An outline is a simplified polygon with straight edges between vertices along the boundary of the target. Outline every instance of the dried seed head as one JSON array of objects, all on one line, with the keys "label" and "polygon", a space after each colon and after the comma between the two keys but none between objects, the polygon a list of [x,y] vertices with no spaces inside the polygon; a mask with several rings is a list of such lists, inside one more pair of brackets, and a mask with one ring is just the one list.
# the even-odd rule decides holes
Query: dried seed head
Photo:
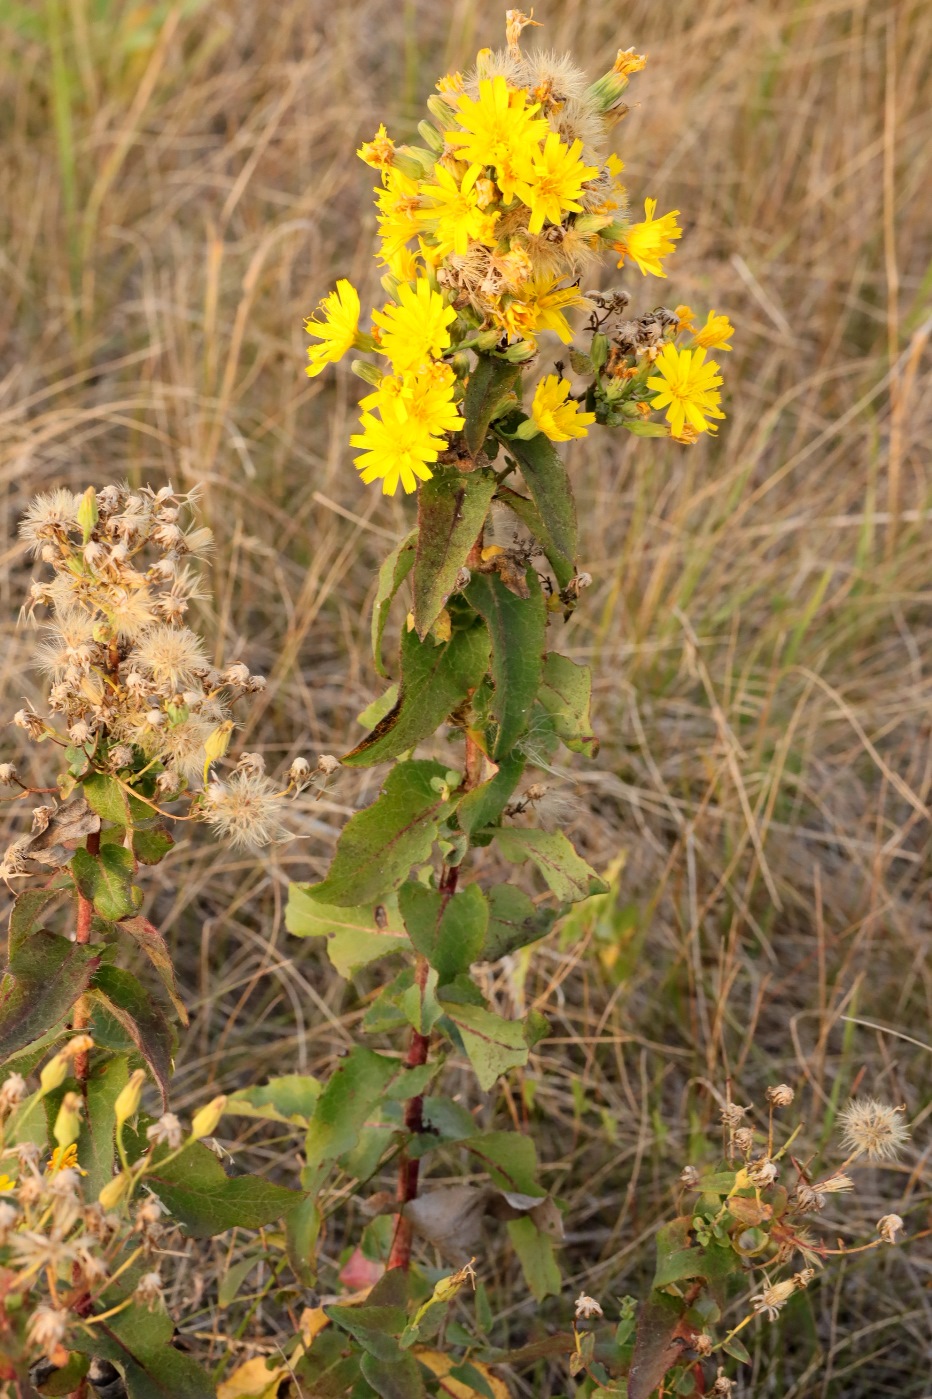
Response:
[{"label": "dried seed head", "polygon": [[575,1316],[577,1320],[589,1320],[595,1317],[603,1317],[603,1310],[599,1302],[582,1292],[575,1302]]},{"label": "dried seed head", "polygon": [[769,1087],[766,1091],[766,1097],[771,1106],[777,1108],[783,1108],[791,1105],[795,1097],[794,1090],[785,1084]]},{"label": "dried seed head", "polygon": [[704,1333],[697,1334],[693,1341],[693,1346],[698,1356],[702,1358],[710,1356],[713,1352],[713,1342],[711,1337]]},{"label": "dried seed head", "polygon": [[820,1190],[805,1182],[801,1181],[796,1188],[793,1199],[794,1208],[803,1213],[818,1213],[824,1208],[825,1196]]},{"label": "dried seed head", "polygon": [[869,1161],[896,1160],[909,1138],[908,1128],[902,1118],[905,1109],[888,1105],[872,1098],[852,1100],[840,1115],[843,1131],[843,1146],[852,1155],[867,1154]]},{"label": "dried seed head", "polygon": [[750,1111],[750,1107],[742,1107],[736,1104],[729,1103],[721,1110],[720,1119],[723,1125],[733,1132],[742,1125],[746,1114]]},{"label": "dried seed head", "polygon": [[211,783],[203,799],[203,815],[219,836],[239,848],[257,848],[286,839],[289,833],[280,820],[284,805],[283,796],[269,778],[244,772],[234,772],[227,783],[216,781]]},{"label": "dried seed head", "polygon": [[248,774],[259,776],[264,774],[266,765],[264,756],[256,752],[242,752],[238,760],[236,770]]},{"label": "dried seed head", "polygon": [[19,1104],[25,1098],[27,1091],[26,1080],[18,1073],[14,1072],[8,1076],[0,1087],[0,1118]]},{"label": "dried seed head", "polygon": [[16,784],[18,779],[18,775],[15,765],[11,763],[2,763],[0,766],[0,785],[8,786]]},{"label": "dried seed head", "polygon": [[806,1288],[816,1275],[816,1269],[808,1267],[797,1272],[792,1276],[797,1288],[802,1289]]},{"label": "dried seed head", "polygon": [[142,1275],[137,1284],[134,1295],[141,1303],[147,1306],[150,1310],[154,1310],[162,1297],[162,1281],[160,1273],[153,1271]]},{"label": "dried seed head", "polygon": [[761,1293],[752,1297],[751,1302],[756,1313],[767,1315],[768,1319],[775,1320],[779,1312],[796,1289],[796,1282],[792,1278],[767,1287]]},{"label": "dried seed head", "polygon": [[904,1228],[904,1220],[898,1214],[889,1214],[884,1216],[878,1221],[877,1228],[878,1236],[882,1241],[892,1245],[896,1243],[896,1234]]},{"label": "dried seed head", "polygon": [[854,1180],[845,1173],[837,1173],[825,1180],[816,1183],[815,1189],[823,1195],[850,1191],[854,1189]]},{"label": "dried seed head", "polygon": [[748,1127],[741,1127],[734,1132],[733,1141],[734,1148],[746,1158],[748,1157],[754,1146],[754,1134],[752,1129]]},{"label": "dried seed head", "polygon": [[33,1312],[29,1322],[27,1333],[28,1341],[34,1346],[43,1351],[47,1359],[51,1360],[64,1340],[67,1330],[68,1312],[61,1308],[40,1304]]},{"label": "dried seed head", "polygon": [[737,1384],[732,1380],[725,1376],[723,1369],[720,1367],[712,1388],[710,1392],[711,1399],[731,1399],[734,1393]]},{"label": "dried seed head", "polygon": [[686,1165],[680,1173],[679,1179],[682,1186],[687,1189],[694,1189],[698,1187],[700,1179],[700,1174],[697,1168],[692,1165]]},{"label": "dried seed head", "polygon": [[166,1112],[154,1123],[147,1130],[147,1138],[153,1145],[166,1144],[172,1151],[181,1146],[183,1138],[183,1130],[179,1119],[174,1113]]},{"label": "dried seed head", "polygon": [[339,760],[335,757],[331,755],[320,755],[317,760],[317,770],[326,777],[330,776],[338,770],[340,766]]},{"label": "dried seed head", "polygon": [[755,1186],[765,1188],[771,1186],[777,1179],[779,1172],[775,1162],[767,1158],[762,1158],[748,1165],[747,1172],[748,1177]]},{"label": "dried seed head", "polygon": [[303,757],[294,758],[288,772],[288,783],[299,791],[303,789],[310,779],[311,769],[309,762]]}]

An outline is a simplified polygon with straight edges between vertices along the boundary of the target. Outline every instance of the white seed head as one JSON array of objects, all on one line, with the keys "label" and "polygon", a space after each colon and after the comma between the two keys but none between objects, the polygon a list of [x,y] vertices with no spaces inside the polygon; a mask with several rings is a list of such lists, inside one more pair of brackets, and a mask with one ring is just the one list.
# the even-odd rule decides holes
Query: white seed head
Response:
[{"label": "white seed head", "polygon": [[882,1241],[892,1245],[896,1243],[896,1236],[904,1227],[904,1220],[898,1214],[889,1214],[884,1216],[878,1221],[877,1228],[878,1236]]},{"label": "white seed head", "polygon": [[577,1320],[589,1320],[596,1317],[600,1318],[604,1314],[601,1306],[598,1301],[582,1292],[575,1302],[575,1316]]},{"label": "white seed head", "polygon": [[904,1109],[892,1106],[871,1098],[852,1100],[839,1116],[843,1129],[843,1145],[850,1154],[867,1154],[869,1161],[896,1160],[909,1138],[908,1128],[903,1119]]}]

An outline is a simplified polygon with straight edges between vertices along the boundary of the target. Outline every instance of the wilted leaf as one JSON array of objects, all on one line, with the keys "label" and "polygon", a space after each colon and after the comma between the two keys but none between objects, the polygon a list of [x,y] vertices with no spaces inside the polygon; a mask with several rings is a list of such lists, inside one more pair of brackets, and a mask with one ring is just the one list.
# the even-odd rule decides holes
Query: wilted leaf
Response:
[{"label": "wilted leaf", "polygon": [[653,1291],[638,1309],[635,1344],[628,1376],[628,1399],[649,1399],[669,1370],[680,1358],[694,1331],[684,1319],[684,1301]]},{"label": "wilted leaf", "polygon": [[380,567],[376,595],[373,606],[371,626],[372,653],[377,673],[382,676],[387,675],[382,658],[382,640],[392,601],[414,564],[417,533],[415,529],[391,551]]},{"label": "wilted leaf", "polygon": [[445,782],[447,768],[440,764],[421,759],[399,763],[388,776],[379,797],[371,806],[353,816],[342,831],[327,879],[310,889],[319,901],[343,907],[351,907],[377,900],[394,889],[406,878],[412,866],[428,859],[439,825],[454,808],[455,798],[437,787]]},{"label": "wilted leaf", "polygon": [[172,960],[161,933],[149,920],[141,916],[121,919],[116,926],[122,931],[128,933],[149,959],[159,976],[182,1024],[186,1026],[188,1022],[187,1012],[178,992]]},{"label": "wilted leaf", "polygon": [[487,469],[465,474],[440,470],[418,490],[418,537],[413,583],[415,629],[422,640],[427,636],[455,587],[458,575],[478,537],[487,514],[496,485],[495,474]]},{"label": "wilted leaf", "polygon": [[403,1213],[419,1234],[453,1263],[462,1265],[479,1251],[481,1244],[481,1227],[483,1218],[488,1210],[491,1193],[487,1187],[466,1184],[432,1189],[403,1206]]},{"label": "wilted leaf", "polygon": [[521,863],[529,857],[543,876],[554,895],[562,902],[570,903],[585,899],[591,895],[608,892],[608,885],[576,851],[563,832],[547,832],[532,828],[503,827],[497,833],[499,849],[504,858],[514,863]]},{"label": "wilted leaf", "polygon": [[87,995],[100,1001],[126,1032],[146,1061],[161,1091],[164,1108],[168,1106],[168,1087],[171,1075],[175,1038],[171,1025],[162,1010],[131,973],[109,965],[102,965],[93,973]]},{"label": "wilted leaf", "polygon": [[[443,1393],[454,1399],[491,1399],[511,1399],[511,1392],[503,1380],[495,1376],[487,1365],[477,1360],[458,1363],[454,1357],[434,1350],[418,1348],[415,1352],[417,1359],[434,1375],[444,1380]],[[468,1373],[471,1369],[477,1378],[470,1378]]]},{"label": "wilted leaf", "polygon": [[491,711],[499,726],[490,755],[497,761],[510,753],[516,742],[526,730],[542,678],[546,630],[546,608],[536,573],[529,567],[526,575],[530,596],[525,599],[516,597],[496,574],[482,574],[475,576],[466,591],[467,599],[486,621],[492,640],[491,672],[494,688]]},{"label": "wilted leaf", "polygon": [[83,796],[78,794],[61,804],[52,814],[44,827],[29,838],[20,848],[21,854],[46,866],[57,868],[67,863],[73,855],[75,843],[100,830],[100,816],[92,810]]},{"label": "wilted leaf", "polygon": [[276,1399],[282,1379],[288,1378],[291,1372],[290,1367],[276,1366],[269,1370],[265,1357],[256,1357],[238,1366],[218,1387],[216,1393],[218,1399]]},{"label": "wilted leaf", "polygon": [[576,664],[571,660],[551,651],[546,657],[539,700],[550,715],[556,732],[569,750],[594,758],[598,754],[599,740],[593,735],[590,713],[591,691],[591,672],[589,667]]}]

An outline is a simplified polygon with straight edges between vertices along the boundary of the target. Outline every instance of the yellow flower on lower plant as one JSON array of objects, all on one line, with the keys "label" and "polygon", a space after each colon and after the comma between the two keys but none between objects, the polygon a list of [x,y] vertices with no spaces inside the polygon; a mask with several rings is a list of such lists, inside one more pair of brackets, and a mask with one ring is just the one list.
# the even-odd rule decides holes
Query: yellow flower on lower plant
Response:
[{"label": "yellow flower on lower plant", "polygon": [[78,1166],[77,1144],[73,1143],[65,1148],[58,1146],[53,1149],[50,1159],[46,1167],[46,1174],[50,1176],[66,1169],[77,1169],[81,1175],[87,1174]]},{"label": "yellow flower on lower plant", "polygon": [[671,343],[666,343],[653,363],[656,373],[647,379],[647,387],[658,392],[651,402],[654,409],[666,409],[666,417],[674,437],[683,437],[686,425],[698,433],[717,430],[708,419],[722,419],[726,416],[720,409],[721,396],[717,388],[723,381],[719,373],[719,365],[714,361],[705,362],[706,351],[702,349],[679,349]]},{"label": "yellow flower on lower plant", "polygon": [[420,228],[420,187],[418,181],[395,166],[383,168],[384,188],[375,187],[376,200],[379,210],[378,224],[380,236],[389,256],[418,235]]},{"label": "yellow flower on lower plant", "polygon": [[536,328],[538,332],[548,330],[553,331],[565,345],[571,343],[574,334],[564,313],[571,308],[588,305],[577,284],[566,287],[559,286],[560,279],[538,278],[529,280],[520,290],[520,298],[532,308],[536,316]]},{"label": "yellow flower on lower plant", "polygon": [[477,174],[484,167],[495,167],[505,203],[511,201],[515,182],[515,164],[529,147],[538,145],[550,132],[549,123],[539,115],[539,103],[528,104],[526,90],[510,87],[503,75],[480,79],[477,100],[463,93],[456,102],[456,118],[460,128],[443,132],[448,145],[457,148],[457,156],[475,166]]},{"label": "yellow flower on lower plant", "polygon": [[393,165],[395,157],[395,148],[394,141],[388,136],[384,123],[379,125],[376,135],[370,142],[364,142],[356,153],[365,163],[376,169],[385,170]]},{"label": "yellow flower on lower plant", "polygon": [[5,1172],[0,1175],[0,1195],[12,1193],[16,1188],[16,1182]]},{"label": "yellow flower on lower plant", "polygon": [[423,368],[429,360],[438,358],[450,344],[449,324],[457,318],[455,309],[445,304],[441,294],[433,290],[425,277],[399,287],[397,304],[389,303],[384,310],[373,312],[373,319],[380,331],[379,347],[389,359],[395,372]]},{"label": "yellow flower on lower plant", "polygon": [[645,199],[645,220],[629,226],[623,236],[614,246],[621,256],[617,265],[622,267],[626,256],[633,260],[644,275],[650,274],[660,277],[667,276],[662,266],[662,259],[675,251],[674,243],[682,236],[682,230],[676,221],[679,211],[675,210],[655,220],[654,215],[657,203],[655,199]]},{"label": "yellow flower on lower plant", "polygon": [[728,342],[735,333],[734,328],[730,322],[728,316],[710,311],[708,315],[706,325],[694,333],[693,344],[696,348],[709,349],[719,349],[730,352],[732,347]]},{"label": "yellow flower on lower plant", "polygon": [[379,417],[365,411],[360,419],[363,432],[351,435],[350,444],[363,450],[354,462],[365,484],[381,479],[383,494],[393,495],[400,483],[406,493],[414,492],[418,482],[431,479],[430,463],[435,462],[446,445],[446,437],[432,434],[430,426],[409,411],[401,394],[379,393]]},{"label": "yellow flower on lower plant", "polygon": [[674,314],[677,319],[677,324],[676,329],[677,333],[690,330],[695,330],[695,313],[689,305],[685,304],[678,304],[674,309]]},{"label": "yellow flower on lower plant", "polygon": [[569,146],[554,132],[550,132],[541,148],[532,149],[521,165],[519,179],[515,187],[516,196],[532,211],[527,229],[531,235],[540,233],[546,221],[556,225],[561,223],[565,212],[581,212],[583,207],[579,202],[584,182],[598,175],[598,168],[584,164],[582,157],[582,142],[578,138]]},{"label": "yellow flower on lower plant", "polygon": [[360,406],[367,412],[379,411],[385,417],[384,407],[389,400],[398,400],[407,415],[426,427],[430,435],[446,435],[463,427],[465,421],[459,413],[453,396],[457,377],[449,365],[434,363],[421,373],[409,371],[397,376],[386,376],[376,390],[361,401]]},{"label": "yellow flower on lower plant", "polygon": [[[347,279],[339,279],[336,289],[320,301],[317,313],[305,320],[305,331],[322,342],[308,348],[309,363],[306,370],[309,377],[315,377],[330,363],[336,363],[356,342],[359,327],[360,303],[359,294]],[[321,311],[324,318],[317,319]]]},{"label": "yellow flower on lower plant", "polygon": [[476,187],[478,167],[472,165],[459,180],[447,166],[437,162],[434,168],[435,183],[421,185],[421,195],[430,202],[420,215],[422,224],[436,242],[440,253],[452,252],[462,257],[466,253],[470,240],[495,243],[494,224],[498,215],[484,212],[479,201],[479,193]]},{"label": "yellow flower on lower plant", "polygon": [[571,387],[570,381],[551,374],[538,383],[532,404],[530,418],[520,426],[515,435],[526,440],[541,433],[553,442],[563,442],[587,436],[589,425],[595,421],[595,414],[581,411],[577,402],[569,398]]}]

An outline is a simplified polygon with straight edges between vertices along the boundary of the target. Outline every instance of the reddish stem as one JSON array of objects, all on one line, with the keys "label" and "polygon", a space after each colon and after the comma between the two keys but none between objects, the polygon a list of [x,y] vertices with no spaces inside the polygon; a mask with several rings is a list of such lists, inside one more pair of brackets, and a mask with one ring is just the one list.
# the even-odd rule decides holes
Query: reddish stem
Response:
[{"label": "reddish stem", "polygon": [[[409,1269],[413,1236],[413,1224],[403,1213],[397,1217],[387,1268]],[[420,1161],[403,1151],[400,1158],[396,1199],[402,1206],[416,1199],[418,1194]],[[482,752],[467,731],[464,790],[471,790],[481,780]],[[427,1063],[431,1037],[412,1029],[405,1065],[409,1070]],[[415,1095],[406,1101],[404,1119],[406,1130],[413,1135],[424,1131],[423,1095]],[[455,893],[460,866],[444,866],[439,883],[445,901]],[[415,985],[419,988],[422,1006],[430,967],[425,957],[418,954],[415,964]]]},{"label": "reddish stem", "polygon": [[[79,888],[78,895],[76,933],[75,940],[77,944],[84,945],[89,944],[93,914],[93,903],[83,895]],[[90,1008],[86,996],[81,996],[76,1004],[72,1023],[75,1031],[85,1030],[90,1020]],[[86,1099],[88,1070],[88,1053],[84,1050],[75,1056],[74,1063],[75,1075],[79,1082],[82,1093]],[[96,857],[100,850],[100,831],[88,835],[86,845],[89,854]]]}]

